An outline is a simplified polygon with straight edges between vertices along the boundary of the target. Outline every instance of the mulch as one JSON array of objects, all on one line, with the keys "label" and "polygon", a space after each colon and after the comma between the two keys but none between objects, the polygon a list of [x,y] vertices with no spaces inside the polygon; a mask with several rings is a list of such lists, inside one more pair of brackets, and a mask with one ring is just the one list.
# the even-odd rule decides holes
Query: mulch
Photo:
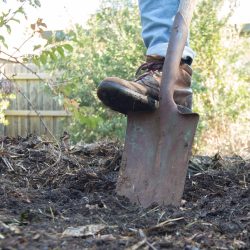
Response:
[{"label": "mulch", "polygon": [[122,154],[122,147],[119,143],[106,141],[87,144],[69,145],[66,139],[57,144],[39,137],[32,135],[26,138],[0,138],[0,249],[4,250],[19,249],[113,249],[184,249],[188,250],[211,249],[250,249],[250,161],[237,156],[222,157],[218,154],[213,157],[201,156],[195,156],[190,160],[183,198],[180,207],[153,205],[147,208],[143,208],[116,194],[115,190]]}]

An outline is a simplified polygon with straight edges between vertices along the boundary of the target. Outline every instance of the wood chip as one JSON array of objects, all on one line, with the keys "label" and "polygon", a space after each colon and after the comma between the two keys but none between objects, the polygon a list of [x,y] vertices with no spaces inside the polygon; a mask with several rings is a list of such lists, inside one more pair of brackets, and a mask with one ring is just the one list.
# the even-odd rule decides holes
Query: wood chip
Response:
[{"label": "wood chip", "polygon": [[107,227],[106,225],[102,224],[90,224],[90,225],[75,227],[69,227],[62,233],[62,237],[79,237],[88,236],[92,236],[96,234],[106,227]]}]

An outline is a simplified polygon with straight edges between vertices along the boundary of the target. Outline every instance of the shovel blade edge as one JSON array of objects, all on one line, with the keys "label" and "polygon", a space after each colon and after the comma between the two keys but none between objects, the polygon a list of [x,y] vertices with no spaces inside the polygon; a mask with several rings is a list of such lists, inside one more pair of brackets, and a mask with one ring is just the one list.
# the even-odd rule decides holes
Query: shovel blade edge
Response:
[{"label": "shovel blade edge", "polygon": [[120,195],[126,196],[132,202],[134,202],[144,207],[148,207],[153,203],[169,205],[179,205],[183,193],[189,158],[191,151],[193,140],[199,117],[196,113],[182,114],[174,110],[165,115],[168,121],[163,134],[160,125],[160,110],[151,113],[132,113],[128,114],[127,127],[124,150],[121,165],[116,191]]}]

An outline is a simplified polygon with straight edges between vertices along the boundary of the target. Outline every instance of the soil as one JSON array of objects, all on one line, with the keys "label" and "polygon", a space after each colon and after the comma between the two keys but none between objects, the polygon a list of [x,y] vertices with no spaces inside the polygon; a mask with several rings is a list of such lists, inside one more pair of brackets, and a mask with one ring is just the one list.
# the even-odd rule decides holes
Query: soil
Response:
[{"label": "soil", "polygon": [[218,154],[213,157],[194,156],[190,161],[188,174],[181,206],[179,207],[153,205],[145,209],[129,202],[127,198],[119,196],[115,193],[115,188],[121,159],[122,149],[117,143],[105,142],[81,145],[69,146],[66,139],[61,141],[59,146],[35,136],[24,138],[5,138],[1,140],[0,157],[0,249],[4,250],[11,249],[103,249],[182,249],[190,250],[207,249],[250,249],[250,162],[236,156],[222,157]]}]

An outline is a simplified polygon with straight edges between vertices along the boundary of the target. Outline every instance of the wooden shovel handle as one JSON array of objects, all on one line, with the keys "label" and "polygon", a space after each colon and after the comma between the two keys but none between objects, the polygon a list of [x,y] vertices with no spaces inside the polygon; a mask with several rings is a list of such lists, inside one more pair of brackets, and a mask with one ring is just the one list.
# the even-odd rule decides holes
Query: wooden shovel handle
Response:
[{"label": "wooden shovel handle", "polygon": [[160,109],[165,109],[161,112],[165,114],[165,110],[170,106],[174,106],[177,110],[177,106],[173,99],[174,91],[176,87],[176,81],[179,77],[179,67],[183,52],[185,46],[187,41],[189,27],[191,22],[193,12],[195,6],[196,0],[181,0],[180,3],[179,8],[175,17],[168,46],[167,52],[163,69],[163,73],[161,86],[160,93]]},{"label": "wooden shovel handle", "polygon": [[178,11],[183,17],[187,25],[187,27],[189,27],[191,22],[192,17],[197,0],[181,0],[180,3]]}]

